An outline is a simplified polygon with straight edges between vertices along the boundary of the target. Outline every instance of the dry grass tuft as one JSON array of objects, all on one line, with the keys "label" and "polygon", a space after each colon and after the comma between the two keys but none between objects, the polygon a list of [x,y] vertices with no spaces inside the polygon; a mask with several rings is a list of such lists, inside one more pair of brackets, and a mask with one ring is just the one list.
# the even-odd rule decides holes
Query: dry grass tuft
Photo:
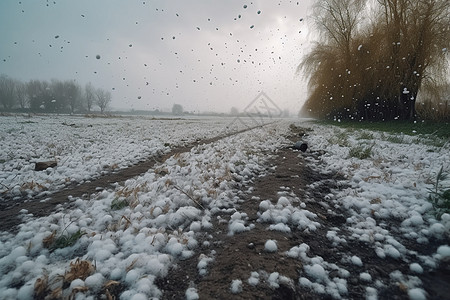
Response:
[{"label": "dry grass tuft", "polygon": [[127,273],[134,268],[134,267],[138,261],[138,258],[137,258],[133,260],[130,265],[126,267],[126,271]]},{"label": "dry grass tuft", "polygon": [[54,244],[55,239],[56,235],[56,231],[52,231],[54,232],[48,236],[47,237],[43,239],[43,247],[48,249],[49,248]]},{"label": "dry grass tuft", "polygon": [[106,299],[109,300],[115,300],[116,298],[115,294],[118,294],[118,290],[120,289],[120,282],[112,280],[109,280],[109,281],[105,283],[103,287]]},{"label": "dry grass tuft", "polygon": [[380,204],[382,202],[380,198],[375,198],[371,200],[370,203],[371,204]]},{"label": "dry grass tuft", "polygon": [[95,267],[94,266],[91,262],[77,258],[78,259],[74,262],[70,262],[70,269],[64,276],[64,281],[69,283],[76,279],[80,279],[84,280],[89,276],[95,271]]},{"label": "dry grass tuft", "polygon": [[34,190],[40,191],[44,191],[48,189],[43,185],[36,182],[32,180],[31,182],[26,182],[21,185],[21,190],[25,191],[26,190],[31,190],[36,191]]},{"label": "dry grass tuft", "polygon": [[69,300],[73,299],[77,299],[76,298],[77,293],[84,293],[88,291],[89,289],[87,287],[79,286],[78,287],[74,287],[72,290],[70,297],[69,295]]},{"label": "dry grass tuft", "polygon": [[174,183],[171,179],[167,179],[165,182],[165,186],[168,187],[174,184]]},{"label": "dry grass tuft", "polygon": [[48,275],[46,274],[45,273],[42,277],[37,279],[34,286],[34,294],[35,298],[41,299],[39,298],[44,298],[47,293],[48,295],[49,290],[48,279]]},{"label": "dry grass tuft", "polygon": [[115,194],[116,198],[121,199],[119,198],[124,198],[127,200],[128,204],[131,208],[135,208],[140,202],[139,201],[139,193],[142,192],[146,191],[146,189],[147,183],[144,183],[144,184],[133,187],[124,187],[118,190]]},{"label": "dry grass tuft", "polygon": [[111,231],[118,231],[122,226],[123,224],[123,230],[125,230],[129,228],[132,224],[132,222],[129,218],[124,215],[122,215],[120,219],[115,223],[108,226],[108,230]]},{"label": "dry grass tuft", "polygon": [[364,178],[363,177],[363,181],[367,182],[371,181],[375,179],[379,179],[382,177],[380,176],[369,176]]},{"label": "dry grass tuft", "polygon": [[59,287],[55,289],[50,293],[50,295],[46,297],[46,300],[48,299],[51,300],[56,299],[54,300],[58,299],[62,299],[63,298],[62,295],[62,289],[63,288]]},{"label": "dry grass tuft", "polygon": [[71,282],[77,279],[85,280],[89,276],[95,272],[95,266],[91,262],[77,258],[75,261],[70,263],[70,269],[63,275],[58,275],[50,281],[47,272],[41,277],[37,279],[34,285],[34,299],[43,299],[47,300],[54,299],[76,299],[77,293],[84,293],[88,291],[88,287],[78,286],[73,288],[70,295],[63,297],[63,289],[64,289],[70,286]]}]

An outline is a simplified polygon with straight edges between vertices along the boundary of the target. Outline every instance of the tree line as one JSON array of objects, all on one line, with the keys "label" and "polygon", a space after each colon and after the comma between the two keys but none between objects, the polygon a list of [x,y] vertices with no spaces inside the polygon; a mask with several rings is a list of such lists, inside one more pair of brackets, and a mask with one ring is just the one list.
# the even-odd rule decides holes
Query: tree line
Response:
[{"label": "tree line", "polygon": [[[298,71],[303,71],[308,76],[310,93],[301,113],[320,118],[366,120],[411,120],[416,118],[418,110],[423,113],[425,100],[429,101],[428,112],[442,113],[445,109],[444,117],[450,118],[450,95],[448,91],[450,34],[450,2],[446,0],[318,0],[314,7],[314,23],[320,34],[320,39],[298,67]],[[423,100],[418,106],[418,96]]]},{"label": "tree line", "polygon": [[101,113],[105,112],[111,101],[111,93],[100,88],[95,88],[90,82],[83,87],[74,80],[67,80],[63,81],[54,79],[50,81],[40,80],[32,80],[25,82],[11,78],[3,74],[0,77],[0,110],[7,111],[12,111],[56,113],[64,113],[91,112],[95,107],[99,108]]}]

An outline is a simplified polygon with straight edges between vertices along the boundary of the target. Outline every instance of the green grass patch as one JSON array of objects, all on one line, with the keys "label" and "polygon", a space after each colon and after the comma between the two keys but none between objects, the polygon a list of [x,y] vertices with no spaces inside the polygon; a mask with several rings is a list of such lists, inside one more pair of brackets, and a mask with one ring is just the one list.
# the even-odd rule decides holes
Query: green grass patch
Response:
[{"label": "green grass patch", "polygon": [[373,145],[369,146],[358,145],[349,149],[349,157],[354,157],[360,159],[366,159],[371,157],[372,155],[372,151]]},{"label": "green grass patch", "polygon": [[382,138],[382,140],[389,141],[387,142],[399,144],[405,143],[405,140],[404,135],[383,135]]},{"label": "green grass patch", "polygon": [[370,140],[374,139],[374,137],[373,133],[367,131],[364,131],[360,132],[358,137],[356,138],[359,140]]},{"label": "green grass patch", "polygon": [[86,232],[83,232],[79,230],[78,231],[72,234],[68,234],[62,235],[56,239],[54,243],[51,248],[52,250],[56,249],[69,247],[74,245],[82,236],[86,234]]},{"label": "green grass patch", "polygon": [[43,246],[51,251],[68,247],[73,246],[83,235],[87,234],[86,232],[79,230],[78,231],[72,234],[65,233],[58,236],[56,236],[56,232],[54,232],[43,240]]},{"label": "green grass patch", "polygon": [[319,124],[328,125],[333,125],[338,126],[343,128],[354,129],[362,129],[379,131],[393,134],[397,134],[401,133],[409,135],[430,134],[440,138],[446,139],[450,139],[450,123],[443,122],[417,121],[416,123],[412,122],[400,121],[374,122],[340,121],[342,122],[330,121],[318,121]]},{"label": "green grass patch", "polygon": [[349,142],[348,140],[349,136],[349,132],[347,131],[343,131],[335,130],[335,134],[330,138],[328,140],[329,143],[338,145],[341,147],[347,147],[349,146]]},{"label": "green grass patch", "polygon": [[116,198],[112,201],[111,205],[111,209],[114,210],[119,210],[128,206],[129,205],[127,200],[122,198]]}]

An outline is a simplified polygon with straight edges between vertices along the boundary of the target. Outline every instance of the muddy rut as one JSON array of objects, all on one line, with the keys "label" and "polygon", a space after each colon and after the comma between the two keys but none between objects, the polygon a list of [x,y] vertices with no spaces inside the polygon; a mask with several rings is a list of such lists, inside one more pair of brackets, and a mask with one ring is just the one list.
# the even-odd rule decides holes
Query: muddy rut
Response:
[{"label": "muddy rut", "polygon": [[[197,268],[198,256],[185,261],[180,261],[167,277],[159,280],[158,284],[164,294],[162,299],[183,299],[186,289],[190,286],[195,286],[201,299],[299,299],[301,293],[295,285],[280,284],[277,288],[270,287],[266,282],[253,286],[245,282],[253,271],[262,271],[268,274],[275,272],[295,280],[299,278],[299,273],[302,269],[301,261],[280,254],[302,243],[314,243],[316,232],[308,236],[303,236],[298,232],[285,233],[267,230],[268,224],[264,224],[257,221],[257,214],[261,200],[270,200],[275,203],[283,190],[291,196],[304,198],[308,191],[307,186],[311,183],[328,179],[334,181],[333,177],[320,174],[306,166],[302,153],[288,148],[279,149],[277,156],[269,162],[271,166],[276,166],[275,170],[256,180],[251,193],[241,195],[243,201],[238,205],[237,211],[248,214],[247,224],[253,223],[255,227],[249,231],[238,233],[232,236],[228,235],[228,224],[217,221],[223,219],[229,219],[230,215],[219,214],[214,216],[214,230],[209,238],[213,249],[215,253],[214,260],[208,267],[208,275],[200,276]],[[345,222],[345,218],[338,214],[328,215],[325,209],[319,205],[311,203],[308,207],[324,219],[328,218],[330,222],[329,226],[338,226]],[[243,291],[238,294],[232,294],[230,290],[230,284],[235,278],[243,281]],[[265,243],[269,239],[276,240],[278,248],[277,253],[269,253],[264,251]],[[333,184],[318,187],[314,192],[318,195],[324,195],[330,192]],[[212,249],[206,248],[199,250],[207,254]],[[321,248],[326,248],[320,243],[315,243]]]}]

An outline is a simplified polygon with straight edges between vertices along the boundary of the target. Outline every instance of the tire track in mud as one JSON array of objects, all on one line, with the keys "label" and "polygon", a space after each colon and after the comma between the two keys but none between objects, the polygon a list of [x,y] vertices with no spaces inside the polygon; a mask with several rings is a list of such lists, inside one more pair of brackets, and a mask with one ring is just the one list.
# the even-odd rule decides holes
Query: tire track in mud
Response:
[{"label": "tire track in mud", "polygon": [[172,149],[168,152],[163,154],[158,154],[127,168],[119,170],[116,172],[104,175],[85,183],[72,185],[43,197],[34,197],[33,199],[19,200],[7,199],[4,201],[0,202],[0,230],[3,231],[15,232],[23,221],[23,217],[22,210],[27,210],[26,215],[32,214],[33,217],[40,217],[49,215],[62,205],[63,209],[70,205],[69,196],[76,198],[81,197],[88,197],[94,193],[109,187],[116,182],[122,182],[145,173],[156,165],[162,163],[172,156],[176,154],[187,152],[196,146],[204,144],[210,144],[222,139],[269,125],[275,122],[270,122],[255,126],[205,139],[195,141],[185,146],[180,146]]}]

